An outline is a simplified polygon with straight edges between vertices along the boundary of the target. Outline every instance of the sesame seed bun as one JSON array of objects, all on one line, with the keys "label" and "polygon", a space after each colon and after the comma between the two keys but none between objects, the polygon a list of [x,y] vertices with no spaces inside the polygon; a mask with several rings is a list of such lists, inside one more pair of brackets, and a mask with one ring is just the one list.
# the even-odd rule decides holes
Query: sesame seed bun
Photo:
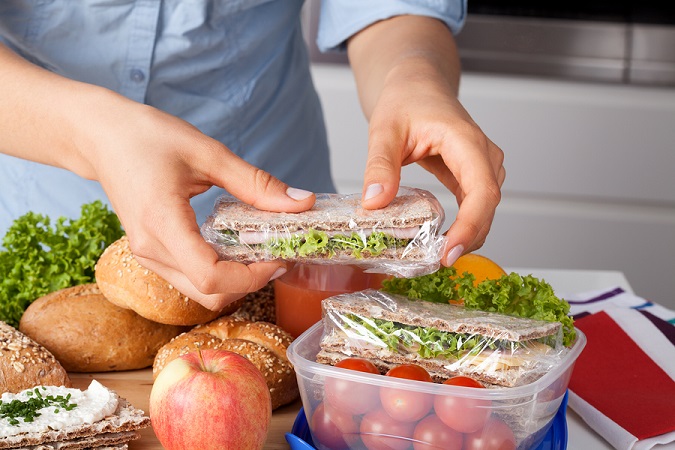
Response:
[{"label": "sesame seed bun", "polygon": [[71,387],[71,382],[66,371],[48,350],[18,330],[4,322],[0,321],[0,393],[8,392],[17,393],[23,390],[42,385],[49,386],[62,386]]},{"label": "sesame seed bun", "polygon": [[293,338],[278,326],[265,322],[254,322],[234,317],[221,317],[209,323],[195,327],[191,330],[176,337],[159,350],[153,364],[153,378],[156,378],[167,364],[180,356],[199,349],[214,349],[231,351],[247,358],[259,369],[266,381],[270,392],[273,410],[298,398],[299,394],[296,376],[292,366],[286,356],[286,351]]},{"label": "sesame seed bun", "polygon": [[151,366],[155,356],[160,347],[182,332],[186,331],[186,327],[162,324],[145,319],[131,310],[119,307],[106,300],[95,284],[86,284],[53,292],[34,301],[27,309],[21,318],[20,330],[50,351],[60,362],[68,372],[103,372],[141,369]]},{"label": "sesame seed bun", "polygon": [[221,311],[211,311],[181,293],[165,280],[153,272],[141,266],[134,257],[130,249],[128,238],[124,236],[107,247],[97,262],[95,270],[96,283],[103,294],[109,301],[120,307],[132,310],[144,318],[160,323],[172,325],[190,326],[208,322],[220,316],[235,311],[241,304],[241,300],[231,304]]}]

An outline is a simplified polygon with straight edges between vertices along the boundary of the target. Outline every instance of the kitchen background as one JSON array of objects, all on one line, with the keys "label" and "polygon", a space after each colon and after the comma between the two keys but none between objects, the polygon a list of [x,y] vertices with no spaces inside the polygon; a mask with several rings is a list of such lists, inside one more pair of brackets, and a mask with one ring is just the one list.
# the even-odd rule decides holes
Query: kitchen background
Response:
[{"label": "kitchen background", "polygon": [[[465,107],[490,138],[504,150],[507,178],[503,188],[503,197],[486,244],[479,252],[504,266],[567,269],[617,270],[623,272],[638,295],[675,310],[675,77],[675,5],[657,7],[653,1],[532,1],[469,0],[469,19],[457,39],[463,66],[460,97]],[[314,81],[322,99],[332,153],[332,171],[339,193],[360,192],[367,147],[367,125],[360,108],[352,75],[344,55],[319,53],[315,45],[320,0],[307,0],[303,16],[306,35],[311,51]],[[457,210],[453,197],[429,174],[415,165],[404,168],[402,183],[434,191],[446,210],[448,226]]]}]

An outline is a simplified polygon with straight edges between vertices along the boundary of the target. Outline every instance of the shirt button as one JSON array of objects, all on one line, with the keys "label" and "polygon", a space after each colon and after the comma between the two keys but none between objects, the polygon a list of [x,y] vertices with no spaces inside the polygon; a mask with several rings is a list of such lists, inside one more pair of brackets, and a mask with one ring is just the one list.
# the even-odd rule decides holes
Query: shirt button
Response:
[{"label": "shirt button", "polygon": [[143,82],[145,79],[145,75],[143,71],[139,69],[132,69],[130,72],[130,79],[135,82],[138,83]]}]

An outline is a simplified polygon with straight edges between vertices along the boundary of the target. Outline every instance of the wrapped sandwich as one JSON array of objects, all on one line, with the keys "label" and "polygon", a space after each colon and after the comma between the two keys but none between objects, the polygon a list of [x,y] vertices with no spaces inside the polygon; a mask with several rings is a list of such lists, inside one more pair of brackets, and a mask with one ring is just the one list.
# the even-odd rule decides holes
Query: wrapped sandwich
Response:
[{"label": "wrapped sandwich", "polygon": [[316,358],[317,362],[333,365],[345,358],[357,356],[369,359],[383,372],[396,365],[411,363],[423,366],[437,382],[458,375],[466,375],[490,385],[508,387],[520,386],[535,381],[559,363],[568,350],[562,343],[562,325],[558,322],[549,322],[468,309],[459,306],[426,302],[375,290],[364,291],[335,296],[322,301],[324,332],[320,343],[321,349]]},{"label": "wrapped sandwich", "polygon": [[443,240],[439,232],[444,220],[444,213],[437,199],[429,192],[411,188],[401,188],[397,195],[387,207],[375,211],[361,208],[361,195],[317,194],[316,202],[310,210],[299,213],[286,213],[261,211],[230,196],[222,196],[217,201],[212,214],[208,217],[201,230],[204,237],[215,249],[221,259],[247,263],[278,259],[316,264],[354,264],[379,272],[408,277],[432,272],[438,269]]}]

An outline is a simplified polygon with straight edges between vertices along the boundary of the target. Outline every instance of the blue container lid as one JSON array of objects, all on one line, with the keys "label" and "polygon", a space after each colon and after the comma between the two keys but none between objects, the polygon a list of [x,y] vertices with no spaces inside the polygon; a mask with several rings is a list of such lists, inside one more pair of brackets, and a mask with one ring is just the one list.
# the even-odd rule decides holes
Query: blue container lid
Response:
[{"label": "blue container lid", "polygon": [[[568,399],[568,393],[566,392],[551,425],[540,443],[531,450],[564,450],[567,448],[568,434],[566,415],[566,411]],[[290,433],[286,433],[285,437],[290,446],[291,450],[315,450],[311,436],[310,430],[304,412],[304,408],[301,408],[296,418]]]}]

